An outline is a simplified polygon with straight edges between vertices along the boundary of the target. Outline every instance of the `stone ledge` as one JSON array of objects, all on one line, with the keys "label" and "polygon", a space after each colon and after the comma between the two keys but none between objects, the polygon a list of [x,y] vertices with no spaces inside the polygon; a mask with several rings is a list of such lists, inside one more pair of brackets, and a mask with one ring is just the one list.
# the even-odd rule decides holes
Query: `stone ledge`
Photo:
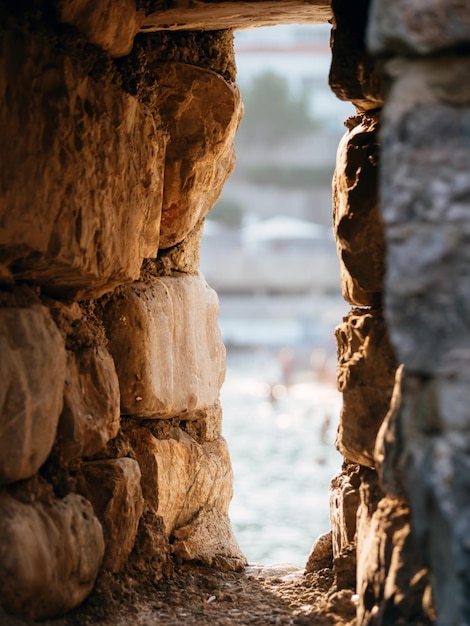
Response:
[{"label": "stone ledge", "polygon": [[76,26],[91,42],[101,47],[113,57],[125,56],[130,53],[135,35],[141,32],[152,32],[160,30],[208,30],[239,29],[290,23],[327,23],[331,18],[331,9],[329,0],[275,0],[243,1],[230,0],[222,1],[173,0],[165,3],[168,8],[156,11],[151,9],[146,15],[144,10],[136,11],[136,0],[108,0],[97,3],[90,0],[56,0],[57,12],[60,21]]}]

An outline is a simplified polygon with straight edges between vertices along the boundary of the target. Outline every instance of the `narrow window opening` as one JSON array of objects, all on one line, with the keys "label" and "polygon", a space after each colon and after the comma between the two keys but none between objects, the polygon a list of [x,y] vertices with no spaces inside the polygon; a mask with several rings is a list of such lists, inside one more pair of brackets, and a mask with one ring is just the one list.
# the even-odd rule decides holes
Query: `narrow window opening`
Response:
[{"label": "narrow window opening", "polygon": [[220,300],[219,322],[227,351],[227,377],[220,396],[224,413],[224,435],[228,442],[234,470],[234,495],[230,515],[237,538],[250,563],[288,562],[303,568],[314,539],[329,530],[328,485],[343,461],[333,446],[340,409],[340,397],[336,389],[336,353],[334,330],[348,310],[341,296],[338,263],[331,225],[331,183],[337,146],[344,131],[343,120],[353,113],[350,103],[339,102],[329,89],[327,80],[330,62],[329,25],[302,26],[288,25],[235,33],[238,81],[245,105],[245,116],[236,139],[237,165],[217,205],[207,217],[202,245],[201,268],[209,283],[217,290]]}]

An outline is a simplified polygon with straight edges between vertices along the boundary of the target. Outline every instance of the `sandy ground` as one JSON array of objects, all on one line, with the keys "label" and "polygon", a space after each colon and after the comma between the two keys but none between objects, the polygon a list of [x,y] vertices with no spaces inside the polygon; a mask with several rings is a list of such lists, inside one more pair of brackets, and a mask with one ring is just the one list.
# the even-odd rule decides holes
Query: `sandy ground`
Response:
[{"label": "sandy ground", "polygon": [[[265,626],[269,625],[286,626],[354,626],[355,609],[350,591],[331,592],[332,578],[331,570],[322,570],[314,574],[306,574],[301,569],[283,564],[268,566],[249,566],[243,573],[221,572],[206,568],[186,566],[173,572],[171,576],[156,583],[130,577],[105,575],[99,580],[94,592],[84,604],[64,618],[42,622],[42,626],[178,626],[182,625],[239,626]],[[5,626],[29,626],[31,622],[10,618],[0,613],[0,625]]]}]

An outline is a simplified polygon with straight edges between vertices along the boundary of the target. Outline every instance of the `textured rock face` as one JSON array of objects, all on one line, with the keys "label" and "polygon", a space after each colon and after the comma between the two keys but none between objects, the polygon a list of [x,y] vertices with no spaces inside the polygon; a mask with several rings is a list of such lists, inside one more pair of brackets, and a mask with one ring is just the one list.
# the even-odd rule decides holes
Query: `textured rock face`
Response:
[{"label": "textured rock face", "polygon": [[35,474],[50,453],[54,442],[63,400],[64,376],[66,356],[63,341],[46,308],[38,304],[29,307],[7,307],[0,310],[0,484],[7,484],[28,478]]},{"label": "textured rock face", "polygon": [[357,591],[359,597],[358,624],[389,623],[398,615],[404,623],[415,624],[432,624],[434,616],[430,599],[430,586],[427,571],[420,562],[413,539],[410,523],[410,509],[404,502],[392,497],[384,495],[379,486],[375,472],[368,471],[363,477],[361,488],[361,500],[358,513],[358,533],[362,539],[358,546]]},{"label": "textured rock face", "polygon": [[375,466],[374,451],[377,433],[389,409],[394,383],[397,364],[388,339],[386,325],[379,311],[372,311],[354,308],[345,319],[344,323],[336,329],[336,335],[338,351],[338,388],[344,397],[336,443],[339,450],[348,461],[371,467]]},{"label": "textured rock face", "polygon": [[106,317],[110,349],[116,364],[121,390],[121,409],[124,414],[149,418],[169,418],[192,411],[208,408],[216,402],[225,373],[225,351],[217,324],[218,300],[215,293],[200,276],[179,276],[152,278],[148,283],[136,283],[120,292],[114,297],[108,309]]},{"label": "textured rock face", "polygon": [[9,612],[38,619],[64,613],[82,602],[91,590],[100,566],[104,551],[104,544],[101,526],[94,514],[90,503],[80,496],[73,494],[63,499],[47,503],[35,502],[27,505],[2,492],[0,496],[0,569],[0,603]]},{"label": "textured rock face", "polygon": [[349,129],[339,145],[333,184],[333,222],[341,268],[341,280],[343,297],[353,305],[364,306],[376,305],[380,303],[384,269],[384,249],[383,228],[379,216],[377,190],[378,160],[379,151],[378,136],[379,120],[377,115],[372,116],[362,115],[348,120]]},{"label": "textured rock face", "polygon": [[[387,307],[392,329],[391,336],[399,358],[410,370],[433,375],[444,370],[458,371],[462,362],[466,361],[465,352],[470,349],[470,334],[467,321],[470,311],[470,277],[466,269],[469,263],[468,246],[470,227],[468,223],[469,193],[470,189],[465,165],[470,151],[465,137],[470,127],[470,98],[469,106],[455,108],[446,104],[428,104],[419,111],[404,109],[401,101],[396,108],[391,104],[388,113],[390,122],[384,132],[389,147],[384,153],[384,166],[387,173],[383,178],[384,207],[383,218],[387,228],[389,274],[387,278]],[[424,186],[416,184],[425,177],[430,183]],[[400,139],[407,133],[406,141]]]},{"label": "textured rock face", "polygon": [[356,532],[357,526],[356,519],[359,502],[359,491],[360,479],[359,466],[344,464],[343,469],[332,480],[330,484],[330,512],[332,553],[336,584],[338,588],[347,588],[354,589],[356,582]]},{"label": "textured rock face", "polygon": [[373,0],[370,19],[369,40],[370,49],[374,52],[393,52],[400,55],[434,53],[438,50],[445,51],[450,48],[459,48],[467,45],[470,40],[470,28],[469,11],[467,3],[460,0],[415,0],[411,2],[404,0]]},{"label": "textured rock face", "polygon": [[212,567],[227,571],[240,571],[247,565],[247,561],[240,549],[233,533],[227,513],[223,513],[217,508],[201,511],[188,525],[175,530],[174,534],[175,540],[172,547],[173,553],[178,557],[188,561],[200,561]]},{"label": "textured rock face", "polygon": [[[7,486],[0,496],[0,611],[41,619],[57,616],[79,605],[92,590],[97,573],[126,571],[155,582],[172,571],[173,561],[195,560],[220,569],[241,569],[246,562],[231,531],[227,512],[232,493],[232,473],[226,444],[221,437],[222,412],[218,399],[225,372],[225,352],[217,325],[218,298],[199,274],[199,246],[204,214],[211,208],[234,164],[233,138],[243,108],[234,81],[233,37],[232,32],[156,34],[144,44],[140,37],[132,53],[114,62],[106,53],[116,56],[129,52],[139,14],[133,2],[91,3],[72,0],[56,3],[58,17],[89,34],[90,41],[54,22],[52,5],[35,4],[29,13],[9,3],[0,6],[0,135],[3,148],[0,181],[0,485]],[[138,419],[121,418],[120,408]],[[108,322],[109,347],[103,321]]]},{"label": "textured rock face", "polygon": [[[324,23],[330,19],[331,11],[329,2],[325,0],[217,0],[199,0],[195,2],[175,3],[144,1],[138,3],[132,0],[103,0],[98,4],[92,0],[55,0],[58,16],[60,21],[77,26],[89,41],[100,46],[112,56],[117,57],[128,54],[131,50],[134,37],[139,31],[147,33],[163,29],[178,30],[182,29],[195,31],[206,30],[236,29],[249,27],[275,25],[281,23]],[[136,3],[142,9],[136,10]]]},{"label": "textured rock face", "polygon": [[112,572],[118,572],[123,569],[133,548],[137,533],[140,518],[142,514],[144,505],[141,486],[141,474],[138,462],[130,458],[121,458],[83,463],[78,478],[78,491],[91,502],[103,528],[105,547],[105,552],[103,562],[103,568]]},{"label": "textured rock face", "polygon": [[166,439],[158,439],[143,426],[131,424],[126,427],[126,434],[130,439],[142,472],[142,487],[145,498],[163,519],[167,535],[170,536],[174,530],[188,524],[201,509],[216,509],[226,516],[232,495],[231,467],[226,442],[220,437],[213,441],[200,445],[180,428],[173,428]]},{"label": "textured rock face", "polygon": [[[294,0],[155,2],[59,0],[39,4],[26,15],[11,2],[0,6],[0,132],[3,148],[0,172],[0,431],[0,567],[0,602],[7,611],[42,619],[69,610],[86,598],[101,567],[115,573],[126,567],[157,582],[173,559],[197,561],[222,569],[239,569],[245,562],[231,530],[227,515],[232,490],[230,460],[221,432],[219,392],[224,376],[224,352],[216,322],[218,300],[198,272],[201,224],[233,166],[232,142],[242,109],[236,88],[232,33],[208,30],[276,21],[318,21],[330,16],[329,3]],[[357,581],[359,625],[428,624],[433,619],[432,596],[437,603],[439,626],[470,623],[468,387],[470,383],[469,229],[468,137],[470,133],[469,8],[457,0],[372,0],[368,33],[370,48],[387,60],[376,61],[365,48],[369,0],[334,0],[331,85],[338,97],[352,101],[360,114],[351,119],[339,150],[334,189],[334,223],[341,263],[343,295],[354,309],[338,330],[338,382],[344,398],[338,445],[348,462],[331,484],[331,533],[316,542],[309,565],[312,572],[332,564],[336,588],[348,595]],[[15,280],[37,286],[29,302],[14,301]],[[110,343],[90,331],[101,325],[104,316]],[[83,37],[55,23],[52,8],[60,21],[77,26]],[[142,34],[165,27],[195,32]],[[382,115],[384,93],[381,68],[386,67],[386,108]],[[396,361],[401,363],[391,400]],[[377,191],[379,152],[381,177],[379,199]],[[39,484],[45,493],[27,492]],[[426,568],[434,585],[431,595]]]},{"label": "textured rock face", "polygon": [[[0,115],[0,131],[2,142],[11,147],[0,172],[0,243],[3,262],[15,277],[42,285],[50,293],[71,296],[96,296],[120,284],[137,278],[143,258],[156,255],[158,245],[166,135],[157,132],[157,120],[135,99],[106,81],[98,82],[90,78],[77,60],[58,54],[47,37],[11,29],[2,39],[3,47],[0,92],[4,94]],[[10,57],[18,61],[14,68],[6,62]]]},{"label": "textured rock face", "polygon": [[68,351],[64,396],[64,406],[60,418],[58,432],[58,442],[64,462],[77,458],[93,456],[105,446],[107,442],[118,434],[120,422],[119,399],[119,384],[113,361],[106,348],[100,346],[80,351],[77,355]]},{"label": "textured rock face", "polygon": [[329,83],[333,91],[339,99],[353,102],[359,112],[376,109],[382,106],[384,97],[382,76],[377,62],[366,49],[365,34],[369,9],[370,0],[356,0],[352,3],[348,0],[332,0],[333,25],[331,42],[332,58],[329,76]]},{"label": "textured rock face", "polygon": [[168,248],[182,241],[195,225],[214,205],[221,193],[223,184],[235,165],[233,142],[242,114],[242,105],[239,91],[216,73],[201,68],[180,63],[168,63],[149,68],[157,77],[159,87],[158,98],[162,118],[170,134],[166,157],[160,247]]},{"label": "textured rock face", "polygon": [[413,514],[411,522],[415,546],[423,563],[430,571],[439,625],[466,623],[470,618],[468,549],[464,536],[468,538],[468,471],[470,448],[468,433],[468,361],[470,338],[467,320],[469,315],[468,248],[469,223],[468,146],[465,137],[468,133],[470,116],[470,93],[468,87],[468,54],[470,13],[467,4],[449,1],[397,3],[377,0],[373,4],[369,33],[371,48],[392,57],[387,63],[390,87],[382,123],[381,214],[385,229],[386,247],[385,312],[391,340],[398,358],[404,367],[397,379],[392,408],[380,433],[375,453],[383,483],[388,491],[408,500]]}]

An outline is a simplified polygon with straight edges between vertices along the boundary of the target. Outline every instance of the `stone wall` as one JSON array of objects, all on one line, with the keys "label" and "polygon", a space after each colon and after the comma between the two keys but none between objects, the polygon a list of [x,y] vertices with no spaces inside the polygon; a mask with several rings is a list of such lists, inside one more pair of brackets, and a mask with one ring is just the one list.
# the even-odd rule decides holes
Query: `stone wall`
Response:
[{"label": "stone wall", "polygon": [[246,562],[234,538],[227,515],[232,493],[232,477],[228,449],[221,435],[221,409],[218,399],[225,372],[225,351],[217,324],[218,298],[198,271],[202,219],[217,199],[234,165],[233,140],[243,109],[236,85],[231,31],[138,35],[130,54],[116,61],[74,29],[60,24],[36,3],[29,12],[2,6],[0,66],[2,165],[0,172],[0,372],[0,604],[7,612],[39,619],[64,613],[83,601],[100,572],[118,573],[127,567],[157,579],[170,569],[172,560],[198,561],[224,569],[241,569]]},{"label": "stone wall", "polygon": [[395,353],[404,367],[397,382],[395,407],[384,427],[381,447],[382,481],[389,493],[410,503],[415,544],[419,557],[430,573],[438,624],[465,624],[470,620],[469,583],[469,464],[470,444],[468,427],[470,275],[467,245],[469,229],[469,149],[470,94],[467,77],[469,73],[470,9],[466,3],[438,0],[429,3],[374,0],[372,7],[368,35],[370,51],[383,57],[390,86],[383,118],[381,188],[381,212],[387,246],[385,290],[385,313]]},{"label": "stone wall", "polygon": [[157,581],[177,562],[196,561],[222,569],[241,569],[246,562],[232,533],[227,513],[232,489],[230,458],[221,431],[222,412],[218,398],[225,371],[225,352],[217,325],[217,296],[198,271],[202,223],[234,166],[233,140],[243,110],[236,84],[231,31],[222,28],[297,21],[323,22],[333,16],[331,86],[336,95],[357,107],[339,147],[333,185],[333,223],[340,262],[343,297],[353,308],[337,328],[338,386],[344,398],[336,444],[344,458],[343,469],[331,480],[331,534],[316,541],[306,569],[334,568],[334,588],[357,591],[357,625],[432,624],[454,626],[469,623],[468,492],[469,277],[467,244],[469,103],[468,74],[469,12],[463,2],[406,0],[319,0],[158,2],[66,0],[1,3],[0,10],[0,374],[0,606],[9,613],[40,619],[61,614],[78,605],[91,591],[99,574],[129,570]]},{"label": "stone wall", "polygon": [[357,624],[463,624],[469,621],[468,585],[468,410],[466,401],[468,386],[468,256],[466,251],[468,200],[468,72],[469,10],[464,4],[443,0],[429,3],[377,0],[351,3],[339,0],[332,2],[333,14],[331,85],[338,97],[354,102],[358,114],[347,121],[347,131],[339,147],[333,189],[334,225],[340,262],[343,297],[355,307],[337,329],[338,361],[338,386],[344,398],[336,445],[346,460],[342,471],[331,483],[331,508],[333,563],[337,583],[357,588]]}]

